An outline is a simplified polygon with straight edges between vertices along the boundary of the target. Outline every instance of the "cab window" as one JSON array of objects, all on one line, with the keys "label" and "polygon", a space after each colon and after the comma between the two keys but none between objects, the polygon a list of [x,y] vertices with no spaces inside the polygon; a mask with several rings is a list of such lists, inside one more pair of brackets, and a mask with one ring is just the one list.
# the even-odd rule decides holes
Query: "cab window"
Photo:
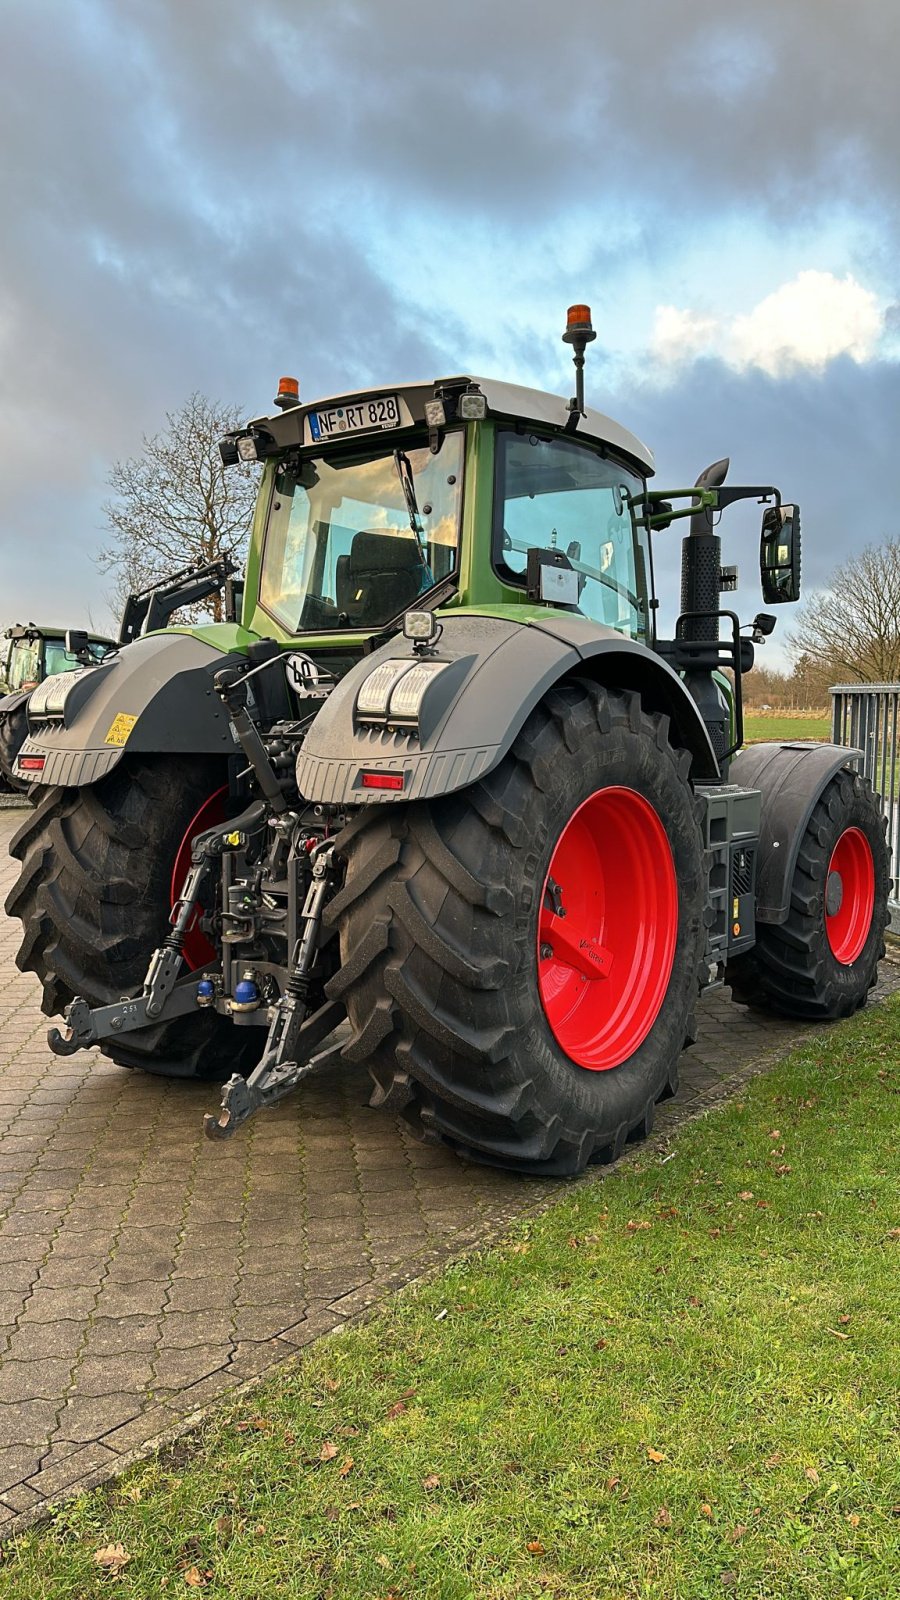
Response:
[{"label": "cab window", "polygon": [[643,536],[636,537],[627,497],[642,490],[642,479],[618,462],[579,442],[505,430],[498,432],[494,564],[503,581],[524,585],[529,548],[557,549],[566,554],[578,576],[578,607],[582,614],[635,638],[647,638],[649,611],[649,560]]}]

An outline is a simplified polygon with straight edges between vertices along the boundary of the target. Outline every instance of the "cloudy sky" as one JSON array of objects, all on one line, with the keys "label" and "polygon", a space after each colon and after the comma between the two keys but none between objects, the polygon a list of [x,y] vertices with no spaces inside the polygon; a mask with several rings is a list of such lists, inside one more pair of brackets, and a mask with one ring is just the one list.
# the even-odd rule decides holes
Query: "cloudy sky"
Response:
[{"label": "cloudy sky", "polygon": [[[732,481],[774,481],[802,504],[807,589],[864,543],[896,530],[900,479],[900,321],[898,188],[900,20],[895,0],[719,0],[569,0],[561,7],[530,0],[252,0],[3,0],[0,78],[0,550],[0,622],[27,616],[105,622],[104,580],[92,562],[105,534],[101,509],[110,462],[132,453],[194,389],[257,413],[269,407],[279,374],[299,373],[303,396],[467,369],[571,393],[571,368],[559,336],[569,302],[589,301],[599,336],[589,353],[588,398],[643,436],[656,452],[659,486],[691,483],[706,462],[729,453]],[[737,509],[728,516],[726,557],[743,565],[742,606],[752,614],[758,511]],[[662,587],[675,583],[678,531],[657,540]]]}]

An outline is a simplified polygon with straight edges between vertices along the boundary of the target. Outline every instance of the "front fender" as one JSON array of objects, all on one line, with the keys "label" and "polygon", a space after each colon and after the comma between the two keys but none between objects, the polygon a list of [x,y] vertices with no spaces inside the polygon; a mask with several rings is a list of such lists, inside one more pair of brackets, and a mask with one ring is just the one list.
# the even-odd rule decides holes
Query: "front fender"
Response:
[{"label": "front fender", "polygon": [[732,762],[728,782],[761,791],[761,817],[757,877],[756,921],[781,925],[789,914],[791,884],[803,835],[816,803],[830,780],[844,767],[863,756],[860,750],[827,744],[797,743],[762,743],[745,748]]},{"label": "front fender", "polygon": [[[613,689],[639,689],[649,709],[665,711],[673,722],[676,740],[692,753],[694,777],[716,778],[716,760],[696,706],[676,674],[646,647],[585,618],[550,613],[525,622],[479,614],[445,615],[438,647],[427,659],[446,664],[423,700],[418,730],[404,731],[366,726],[356,716],[357,694],[368,676],[381,662],[415,658],[411,645],[401,638],[393,640],[355,666],[339,683],[312,724],[297,761],[297,786],[308,801],[339,806],[392,803],[438,797],[474,784],[503,759],[532,709],[551,686],[567,676],[593,676]],[[363,787],[363,774],[403,780],[395,788]]]},{"label": "front fender", "polygon": [[114,768],[125,753],[229,754],[234,747],[229,720],[212,686],[215,673],[230,662],[244,662],[187,633],[157,633],[135,641],[102,664],[47,680],[31,697],[28,708],[29,736],[19,754],[45,757],[42,771],[29,774],[29,779],[41,785],[80,786],[98,781]]}]

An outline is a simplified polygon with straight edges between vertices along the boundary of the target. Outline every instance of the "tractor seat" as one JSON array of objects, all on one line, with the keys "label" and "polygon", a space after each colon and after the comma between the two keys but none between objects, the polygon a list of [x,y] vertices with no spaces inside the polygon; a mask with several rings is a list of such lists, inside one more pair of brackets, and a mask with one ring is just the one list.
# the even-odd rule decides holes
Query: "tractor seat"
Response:
[{"label": "tractor seat", "polygon": [[427,572],[417,540],[412,534],[386,533],[380,530],[361,530],[353,538],[349,556],[339,559],[336,572],[337,608],[348,616],[353,626],[367,626],[385,623],[411,605],[423,590],[423,579]]}]

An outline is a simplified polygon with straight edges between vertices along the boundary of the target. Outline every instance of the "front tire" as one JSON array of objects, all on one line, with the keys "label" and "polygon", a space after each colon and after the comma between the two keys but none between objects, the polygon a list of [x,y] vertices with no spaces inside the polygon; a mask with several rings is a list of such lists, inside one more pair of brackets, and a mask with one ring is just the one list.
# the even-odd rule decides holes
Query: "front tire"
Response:
[{"label": "front tire", "polygon": [[830,1020],[850,1015],[864,1006],[877,978],[878,963],[885,953],[885,930],[888,922],[889,852],[885,836],[886,822],[869,781],[843,769],[828,783],[815,806],[801,841],[791,884],[788,917],[783,924],[758,924],[756,947],[727,973],[735,998],[747,1004],[805,1020]]},{"label": "front tire", "polygon": [[[141,992],[150,956],[168,932],[173,867],[188,826],[225,778],[223,765],[207,759],[125,758],[106,779],[88,788],[49,789],[11,841],[10,852],[23,866],[6,903],[6,912],[23,920],[24,937],[16,959],[20,970],[36,972],[43,986],[42,1009],[47,1016],[60,1015],[77,993],[95,1007]],[[120,1064],[167,1076],[202,1077],[246,1069],[261,1052],[256,1029],[239,1030],[208,1011],[134,1032],[100,1045],[102,1052]]]},{"label": "front tire", "polygon": [[[691,1028],[704,935],[702,916],[705,900],[700,831],[687,778],[690,757],[670,744],[668,718],[644,712],[639,698],[580,681],[557,685],[533,711],[507,757],[478,786],[427,804],[359,811],[337,841],[347,865],[345,884],[326,913],[340,931],[342,967],[327,990],[345,1001],[354,1034],[343,1054],[368,1065],[377,1084],[373,1102],[401,1106],[426,1136],[439,1137],[468,1157],[520,1171],[551,1175],[577,1173],[591,1160],[615,1158],[628,1138],[649,1132],[656,1101],[676,1088],[679,1055]],[[573,938],[558,910],[580,924]]]}]

